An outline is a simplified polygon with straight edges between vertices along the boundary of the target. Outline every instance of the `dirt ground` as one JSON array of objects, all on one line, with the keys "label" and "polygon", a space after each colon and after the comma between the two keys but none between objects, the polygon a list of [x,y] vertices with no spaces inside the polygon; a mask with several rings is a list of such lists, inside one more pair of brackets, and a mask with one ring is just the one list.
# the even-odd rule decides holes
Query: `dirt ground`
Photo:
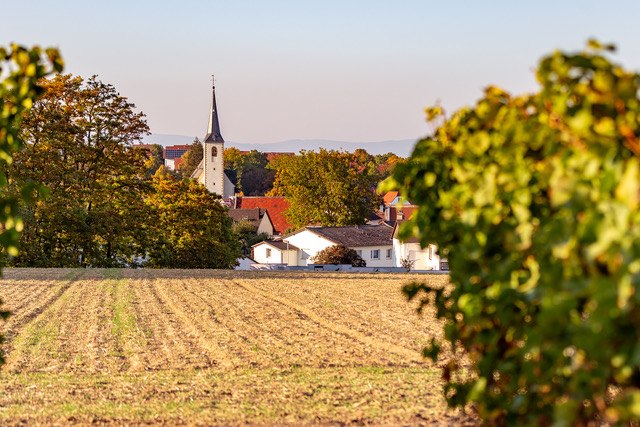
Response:
[{"label": "dirt ground", "polygon": [[350,424],[401,425],[449,425],[474,424],[470,416],[446,408],[437,369],[421,357],[420,350],[430,337],[441,334],[441,326],[428,310],[420,317],[399,291],[403,283],[416,279],[444,286],[448,277],[370,274],[277,272],[241,272],[202,270],[6,269],[0,282],[0,296],[13,314],[1,327],[7,361],[0,371],[0,424],[114,424],[263,425],[339,425]]}]

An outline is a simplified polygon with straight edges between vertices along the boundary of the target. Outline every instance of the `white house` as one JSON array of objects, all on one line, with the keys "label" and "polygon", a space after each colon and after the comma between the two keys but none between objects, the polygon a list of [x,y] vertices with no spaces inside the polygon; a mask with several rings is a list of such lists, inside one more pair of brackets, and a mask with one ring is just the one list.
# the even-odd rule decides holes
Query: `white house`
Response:
[{"label": "white house", "polygon": [[399,226],[402,221],[397,221],[393,230],[393,248],[395,256],[396,267],[403,267],[403,260],[411,261],[413,270],[434,270],[448,269],[448,264],[446,259],[440,257],[436,244],[430,244],[426,247],[422,249],[419,239],[415,237],[411,237],[406,239],[400,240],[398,237]]},{"label": "white house", "polygon": [[314,264],[314,258],[317,253],[331,246],[340,245],[356,250],[369,267],[396,267],[392,241],[393,227],[383,223],[375,225],[345,226],[341,227],[315,227],[309,226],[287,236],[280,241],[262,242],[253,246],[254,259],[259,263],[266,264],[276,264],[280,263],[292,266],[302,266]]},{"label": "white house", "polygon": [[253,258],[258,264],[281,264],[291,266],[298,266],[298,255],[299,249],[295,246],[287,242],[280,240],[276,241],[264,241],[252,246]]}]

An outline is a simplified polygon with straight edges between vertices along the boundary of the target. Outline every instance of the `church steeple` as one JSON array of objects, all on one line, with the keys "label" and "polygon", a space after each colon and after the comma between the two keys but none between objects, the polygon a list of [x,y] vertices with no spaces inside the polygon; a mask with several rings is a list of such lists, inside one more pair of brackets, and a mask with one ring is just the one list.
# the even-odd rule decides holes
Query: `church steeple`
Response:
[{"label": "church steeple", "polygon": [[215,82],[213,74],[212,76],[212,97],[210,113],[208,128],[207,133],[205,137],[204,142],[225,142],[221,134],[219,120],[218,120],[216,100],[215,91]]}]

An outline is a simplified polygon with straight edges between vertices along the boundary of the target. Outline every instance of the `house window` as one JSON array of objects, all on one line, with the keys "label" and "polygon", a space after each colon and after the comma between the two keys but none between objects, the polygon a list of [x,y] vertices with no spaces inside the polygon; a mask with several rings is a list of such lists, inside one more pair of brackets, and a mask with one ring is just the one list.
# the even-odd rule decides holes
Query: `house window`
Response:
[{"label": "house window", "polygon": [[386,257],[387,259],[391,259],[392,257],[392,249],[387,249],[386,252]]},{"label": "house window", "polygon": [[217,155],[217,147],[213,146],[215,147],[212,147],[212,158],[215,158]]},{"label": "house window", "polygon": [[357,255],[361,258],[362,258],[362,250],[356,250]]},{"label": "house window", "polygon": [[266,248],[266,257],[269,258],[271,257],[271,250],[270,248]]},{"label": "house window", "polygon": [[371,250],[371,259],[379,259],[380,257],[380,250],[378,249],[374,250]]},{"label": "house window", "polygon": [[429,250],[428,254],[429,256],[429,260],[432,260],[433,254],[433,249],[432,245],[429,245]]}]

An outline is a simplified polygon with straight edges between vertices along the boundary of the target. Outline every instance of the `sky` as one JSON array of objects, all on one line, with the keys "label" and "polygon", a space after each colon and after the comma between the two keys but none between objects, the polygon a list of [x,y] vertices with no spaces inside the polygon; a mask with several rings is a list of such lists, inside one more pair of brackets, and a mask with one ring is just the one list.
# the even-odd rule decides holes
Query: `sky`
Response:
[{"label": "sky", "polygon": [[241,143],[266,143],[294,139],[330,139],[351,142],[417,139],[430,131],[424,120],[424,108],[438,102],[449,112],[477,101],[486,85],[494,84],[515,93],[535,91],[534,69],[540,58],[556,49],[581,50],[590,36],[619,46],[613,59],[631,69],[640,70],[640,1],[543,0],[531,1],[332,0],[135,1],[22,0],[2,3],[1,46],[13,42],[59,47],[65,60],[67,72],[88,77],[95,74],[103,81],[111,84],[146,114],[152,133],[205,136],[210,102],[211,74],[215,74],[217,102],[224,139]]}]

